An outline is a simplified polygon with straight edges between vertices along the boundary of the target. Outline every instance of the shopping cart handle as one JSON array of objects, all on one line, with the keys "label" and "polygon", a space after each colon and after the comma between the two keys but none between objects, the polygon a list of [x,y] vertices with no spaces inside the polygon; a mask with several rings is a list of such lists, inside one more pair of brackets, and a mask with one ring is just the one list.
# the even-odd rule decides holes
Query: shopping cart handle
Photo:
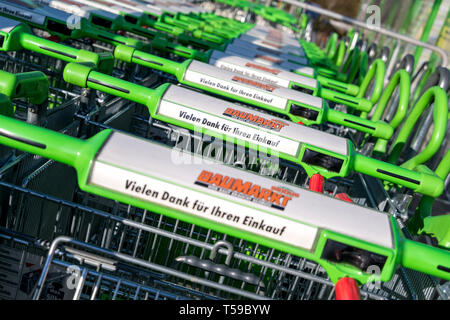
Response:
[{"label": "shopping cart handle", "polygon": [[46,55],[67,62],[89,62],[94,64],[99,71],[110,74],[114,66],[114,59],[111,53],[106,52],[97,54],[86,50],[78,49],[35,36],[28,25],[11,19],[0,16],[0,24],[10,26],[10,28],[0,30],[0,36],[3,36],[3,41],[0,47],[0,51],[17,51],[25,49]]},{"label": "shopping cart handle", "polygon": [[212,51],[208,51],[204,52],[183,46],[175,44],[166,40],[166,39],[160,37],[156,37],[156,38],[152,40],[151,45],[153,49],[166,52],[170,52],[175,54],[189,59],[193,59],[207,63],[209,62]]},{"label": "shopping cart handle", "polygon": [[369,69],[360,86],[357,96],[359,98],[365,97],[370,84],[373,82],[374,83],[372,91],[371,96],[367,98],[374,105],[376,104],[383,92],[385,73],[386,75],[386,65],[382,59],[376,59],[371,65]]},{"label": "shopping cart handle", "polygon": [[353,158],[354,160],[354,170],[361,173],[369,175],[394,184],[403,186],[416,192],[433,197],[437,197],[441,195],[444,189],[444,181],[439,177],[437,175],[424,172],[419,172],[389,163],[385,162],[358,154],[355,154]]},{"label": "shopping cart handle", "polygon": [[371,119],[371,120],[376,121],[381,120],[381,119],[390,100],[391,100],[396,88],[398,88],[399,101],[398,105],[394,106],[390,105],[389,108],[396,108],[395,115],[389,123],[391,127],[395,130],[402,122],[406,115],[408,108],[409,104],[410,92],[410,75],[403,69],[396,72],[386,87],[380,100]]},{"label": "shopping cart handle", "polygon": [[328,109],[326,115],[329,122],[333,123],[357,130],[357,131],[370,134],[372,137],[385,139],[389,140],[392,136],[394,132],[393,128],[387,123],[383,121],[373,121],[361,118],[357,116],[337,111],[333,109]]},{"label": "shopping cart handle", "polygon": [[402,266],[432,275],[442,279],[447,279],[450,275],[450,251],[437,248],[421,243],[407,239],[403,239],[400,245],[401,245],[403,253],[401,256],[401,264]]},{"label": "shopping cart handle", "polygon": [[39,71],[26,72],[22,73],[14,74],[0,70],[0,93],[4,94],[12,99],[19,98],[27,98],[31,104],[41,104],[48,98],[49,81],[45,74]]},{"label": "shopping cart handle", "polygon": [[358,98],[338,92],[334,91],[325,88],[321,88],[321,97],[327,100],[341,104],[349,106],[357,110],[365,112],[370,112],[373,106],[372,102],[363,98]]},{"label": "shopping cart handle", "polygon": [[413,169],[422,164],[426,163],[440,148],[444,140],[446,134],[448,119],[448,98],[446,92],[441,88],[437,86],[428,89],[422,96],[416,104],[408,117],[405,121],[403,126],[392,146],[392,151],[388,158],[388,162],[393,163],[397,163],[411,133],[425,110],[433,105],[433,133],[425,149],[421,152],[401,165],[404,168]]}]

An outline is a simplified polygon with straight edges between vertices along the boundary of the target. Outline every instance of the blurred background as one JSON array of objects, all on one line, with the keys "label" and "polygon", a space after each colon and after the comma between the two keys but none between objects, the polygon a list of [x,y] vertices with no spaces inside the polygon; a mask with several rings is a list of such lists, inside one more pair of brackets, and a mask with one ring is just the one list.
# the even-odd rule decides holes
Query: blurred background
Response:
[{"label": "blurred background", "polygon": [[[362,21],[367,21],[374,12],[370,10],[370,6],[378,6],[380,11],[380,22],[382,27],[430,44],[435,45],[449,52],[450,52],[450,0],[333,0],[315,0],[309,1],[301,0],[298,2],[303,2],[313,5]],[[327,40],[328,35],[332,32],[336,32],[343,37],[351,27],[349,26],[312,12],[306,13],[314,19],[314,29],[319,31],[313,40],[320,45]],[[293,13],[301,9],[293,5],[277,0],[254,0],[252,1],[271,5],[287,11]],[[367,38],[381,45],[385,45],[390,46],[392,40],[374,32],[367,32]],[[419,63],[430,59],[431,52],[428,50],[423,50],[420,57]],[[410,48],[406,47],[402,49],[402,53],[415,53],[416,48]]]}]

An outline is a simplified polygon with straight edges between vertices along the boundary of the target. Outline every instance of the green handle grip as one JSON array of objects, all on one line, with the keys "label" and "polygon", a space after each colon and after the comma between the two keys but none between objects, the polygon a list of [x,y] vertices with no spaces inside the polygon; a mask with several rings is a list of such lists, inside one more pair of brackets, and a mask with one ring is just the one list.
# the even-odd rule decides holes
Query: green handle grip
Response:
[{"label": "green handle grip", "polygon": [[324,51],[329,59],[333,59],[332,58],[335,54],[337,50],[338,33],[333,33],[329,38],[327,45]]},{"label": "green handle grip", "polygon": [[332,89],[343,93],[349,95],[353,96],[357,96],[359,92],[360,88],[357,85],[349,84],[339,81],[324,77],[319,75],[317,78],[318,82],[324,87]]},{"label": "green handle grip", "polygon": [[400,264],[405,267],[408,268],[444,279],[448,279],[450,276],[450,251],[436,248],[421,243],[406,239],[405,239],[400,243],[402,251]]},{"label": "green handle grip", "polygon": [[370,84],[373,82],[374,83],[372,93],[369,99],[374,106],[382,94],[384,85],[384,81],[386,72],[386,65],[382,59],[377,59],[372,63],[361,84],[357,96],[360,98],[365,97]]},{"label": "green handle grip", "polygon": [[177,78],[182,79],[188,63],[191,61],[187,59],[185,63],[180,63],[176,62],[154,55],[141,51],[135,49],[127,46],[119,45],[114,49],[114,55],[116,59],[130,63],[134,63],[148,67],[152,69],[159,70],[177,76]]},{"label": "green handle grip", "polygon": [[203,52],[190,48],[173,43],[170,42],[160,37],[156,37],[151,44],[153,49],[161,51],[173,53],[179,56],[181,56],[189,59],[193,59],[207,63],[209,61],[212,51]]},{"label": "green handle grip", "polygon": [[421,152],[401,165],[403,168],[413,169],[429,160],[440,148],[445,137],[448,119],[448,98],[445,91],[441,88],[435,85],[426,91],[415,105],[405,122],[393,145],[392,151],[388,158],[388,162],[393,163],[397,163],[403,149],[412,131],[424,110],[432,105],[431,104],[434,100],[433,115],[433,120],[434,126],[432,135],[425,149]]},{"label": "green handle grip", "polygon": [[393,128],[388,124],[382,121],[377,121],[377,122],[361,118],[357,116],[337,111],[332,109],[328,109],[326,115],[326,121],[347,127],[352,128],[360,132],[367,133],[376,138],[389,139],[393,136]]},{"label": "green handle grip", "polygon": [[403,186],[414,191],[428,196],[437,197],[441,195],[444,189],[444,181],[436,175],[433,175],[422,172],[418,172],[408,169],[389,163],[367,157],[359,154],[355,154],[353,160],[353,167],[355,171]]},{"label": "green handle grip", "polygon": [[81,21],[81,27],[74,32],[73,36],[78,38],[87,37],[95,39],[111,44],[116,45],[120,44],[129,46],[144,50],[151,48],[148,44],[136,39],[126,37],[97,28],[92,26],[89,21],[83,18]]},{"label": "green handle grip", "polygon": [[14,74],[0,70],[0,93],[1,93],[7,96],[11,99],[20,98],[26,98],[33,104],[41,104],[48,98],[49,81],[43,72],[36,71]]},{"label": "green handle grip", "polygon": [[226,43],[220,44],[205,40],[196,38],[188,35],[184,33],[184,34],[179,35],[177,38],[178,42],[183,44],[186,45],[190,45],[204,50],[208,50],[211,49],[221,51],[225,51],[227,45]]},{"label": "green handle grip", "polygon": [[112,71],[114,64],[114,59],[110,53],[103,53],[97,54],[89,51],[77,49],[47,40],[36,36],[32,34],[30,28],[24,24],[20,24],[10,31],[0,50],[3,51],[16,51],[25,49],[39,53],[68,62],[89,62],[95,65],[101,72],[109,73]]},{"label": "green handle grip", "polygon": [[8,96],[4,94],[0,93],[0,115],[1,115],[12,118],[13,116],[14,118],[14,108]]},{"label": "green handle grip", "polygon": [[[378,121],[384,114],[387,104],[391,99],[395,89],[398,88],[399,99],[395,114],[390,123],[391,127],[395,130],[401,124],[405,117],[409,106],[410,86],[410,75],[403,69],[396,72],[386,88],[381,98],[371,119],[374,121]],[[381,154],[385,154],[387,150],[388,140],[378,139],[374,147],[374,152]]]},{"label": "green handle grip", "polygon": [[57,161],[75,167],[80,151],[84,149],[86,145],[84,141],[50,130],[36,126],[8,117],[0,115],[0,143],[7,146]]},{"label": "green handle grip", "polygon": [[177,36],[184,33],[185,32],[183,28],[182,28],[165,23],[158,21],[155,22],[146,24],[156,29],[157,30],[165,32],[172,35]]},{"label": "green handle grip", "polygon": [[370,112],[373,106],[373,105],[370,101],[363,98],[357,98],[335,91],[330,90],[325,88],[321,88],[320,92],[320,96],[325,99],[331,101],[348,106],[360,111],[366,112]]},{"label": "green handle grip", "polygon": [[70,63],[65,67],[63,76],[65,81],[76,85],[83,88],[90,88],[114,95],[120,97],[145,105],[149,103],[156,92],[155,90],[113,77],[92,70],[91,66],[82,64]]},{"label": "green handle grip", "polygon": [[70,63],[65,67],[63,77],[66,82],[85,88],[87,87],[107,93],[147,106],[152,114],[153,114],[168,85],[163,85],[156,89],[152,89],[130,82],[113,77],[99,72],[93,71],[89,65]]},{"label": "green handle grip", "polygon": [[162,16],[162,20],[161,21],[168,24],[176,26],[188,31],[193,31],[198,28],[195,26],[193,26],[188,23],[166,16]]},{"label": "green handle grip", "polygon": [[410,93],[410,77],[409,73],[402,69],[396,72],[386,87],[382,96],[371,119],[374,121],[380,120],[396,88],[398,87],[399,101],[395,115],[389,124],[395,129],[399,126],[405,117],[408,109]]},{"label": "green handle grip", "polygon": [[224,38],[217,36],[213,34],[208,33],[197,29],[192,32],[193,37],[206,40],[217,44],[223,44],[226,42]]}]

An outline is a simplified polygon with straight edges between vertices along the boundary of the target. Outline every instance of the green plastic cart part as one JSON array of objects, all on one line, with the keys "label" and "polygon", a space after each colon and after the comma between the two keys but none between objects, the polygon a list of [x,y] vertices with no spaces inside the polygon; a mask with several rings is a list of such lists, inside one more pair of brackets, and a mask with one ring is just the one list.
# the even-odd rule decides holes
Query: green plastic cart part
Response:
[{"label": "green plastic cart part", "polygon": [[[414,234],[428,234],[434,236],[438,239],[440,245],[449,249],[450,249],[450,242],[449,225],[450,221],[449,219],[450,215],[448,214],[443,216],[433,217],[431,215],[435,197],[425,196],[421,200],[414,215],[408,222],[408,230]],[[435,171],[436,175],[445,181],[450,173],[450,151],[447,151]]]},{"label": "green plastic cart part", "polygon": [[[117,46],[114,51],[114,55],[116,59],[130,63],[134,63],[175,75],[180,83],[214,93],[219,95],[237,100],[288,116],[294,122],[301,122],[307,125],[329,122],[348,127],[369,134],[374,137],[378,138],[391,139],[394,130],[386,123],[381,121],[375,122],[357,117],[353,115],[344,113],[328,108],[326,104],[322,101],[322,108],[311,106],[302,101],[297,101],[289,100],[287,108],[283,110],[266,103],[260,102],[253,98],[247,98],[231,93],[222,87],[218,88],[213,88],[198,82],[186,81],[184,77],[193,60],[187,60],[182,63],[179,63],[146,53],[127,46]],[[255,87],[247,84],[253,90],[262,90],[258,87]],[[257,82],[251,78],[246,80],[247,83]],[[228,73],[220,69],[219,74],[225,74]],[[211,67],[206,63],[205,66]],[[362,104],[364,108],[368,107]],[[218,79],[215,81],[222,81]]]},{"label": "green plastic cart part", "polygon": [[[339,155],[332,151],[305,144],[299,154],[299,158],[281,152],[279,157],[298,164],[304,167],[309,176],[319,173],[328,178],[340,176],[344,177],[349,175],[353,170],[406,187],[420,193],[434,195],[440,195],[443,191],[443,181],[434,175],[421,172],[417,172],[384,162],[366,157],[355,152],[350,142],[347,140],[348,148],[347,156]],[[229,138],[221,132],[199,128],[193,124],[187,124],[182,121],[165,116],[160,116],[157,111],[159,105],[170,85],[163,85],[155,89],[151,89],[90,70],[92,69],[88,66],[72,63],[67,65],[64,71],[64,80],[81,87],[87,87],[120,97],[147,106],[153,118],[195,131],[201,130],[201,132],[225,140],[240,141],[239,144],[255,148],[244,141],[234,138]],[[199,93],[199,100],[204,99]],[[271,155],[275,153],[268,148]],[[315,129],[307,129],[315,133]]]},{"label": "green plastic cart part", "polygon": [[[376,121],[380,120],[385,112],[387,105],[391,100],[396,89],[398,89],[398,105],[389,107],[395,107],[396,111],[394,116],[389,123],[391,127],[395,130],[402,124],[407,114],[409,105],[410,89],[410,74],[405,70],[401,69],[396,72],[386,87],[383,93],[372,117],[371,120]],[[378,139],[374,147],[374,152],[378,154],[385,154],[387,151],[388,140],[382,139]]]},{"label": "green plastic cart part", "polygon": [[71,39],[90,38],[109,43],[126,45],[145,50],[150,49],[149,45],[136,39],[124,37],[92,26],[86,18],[80,17],[75,25],[69,27],[66,21],[57,19],[54,15],[46,15],[45,8],[41,8],[39,3],[33,3],[34,9],[14,4],[12,5],[18,8],[17,12],[27,13],[32,16],[36,14],[35,10],[46,19],[41,23],[40,21],[30,20],[23,18],[7,10],[0,11],[0,15],[9,18],[17,20],[30,25],[30,26],[45,30],[62,39]]},{"label": "green plastic cart part", "polygon": [[[119,36],[109,32],[102,35],[97,35],[93,38],[114,45],[125,44],[139,49],[144,49],[151,48],[157,51],[170,52],[182,57],[195,59],[201,61],[208,61],[211,52],[204,52],[187,47],[175,44],[173,40],[168,38],[163,32],[158,32],[147,28],[143,28],[138,25],[136,21],[129,19],[127,21],[123,15],[119,15],[114,19],[107,15],[102,15],[100,10],[95,13],[90,13],[88,19],[91,25],[97,28],[106,30],[125,31],[139,35],[151,40],[150,44],[139,41],[131,41],[126,37]],[[96,2],[89,3],[105,9],[104,6]],[[53,35],[57,35],[60,33],[46,29]],[[56,4],[52,1],[46,1],[47,4],[51,6]],[[87,4],[87,1],[81,1],[82,4]],[[58,10],[63,8],[61,6],[57,6]],[[136,24],[129,22],[130,21],[136,22]],[[114,8],[111,12],[115,12]]]},{"label": "green plastic cart part", "polygon": [[17,51],[25,49],[46,55],[67,62],[88,62],[93,64],[100,71],[106,73],[111,73],[114,66],[114,59],[111,53],[95,53],[81,49],[77,49],[70,47],[48,40],[33,35],[30,28],[24,24],[4,17],[0,17],[0,22],[7,24],[12,27],[7,32],[4,30],[0,30],[0,38],[3,39],[0,49],[2,51]]},{"label": "green plastic cart part", "polygon": [[439,216],[429,216],[424,219],[424,224],[423,229],[419,230],[419,234],[423,234],[432,236],[436,238],[438,242],[438,246],[446,249],[450,249],[450,213]]},{"label": "green plastic cart part", "polygon": [[[134,206],[173,218],[237,237],[317,262],[325,269],[333,283],[344,277],[352,277],[362,284],[375,280],[388,281],[393,277],[397,264],[444,279],[450,279],[450,252],[422,244],[403,238],[394,218],[371,210],[288,185],[278,183],[281,188],[294,189],[304,197],[321,197],[315,200],[318,207],[323,206],[321,199],[334,209],[341,208],[342,212],[355,211],[355,216],[368,215],[386,219],[388,229],[383,237],[389,241],[389,246],[362,240],[334,231],[338,227],[328,219],[319,226],[311,225],[299,218],[286,217],[276,209],[271,208],[263,209],[251,207],[243,199],[231,200],[209,189],[201,190],[192,187],[194,182],[186,183],[163,180],[150,176],[152,159],[146,157],[145,162],[150,167],[140,168],[130,168],[124,160],[105,164],[97,160],[99,155],[118,139],[126,139],[128,147],[139,144],[141,150],[150,149],[157,153],[168,153],[168,149],[150,142],[106,129],[87,140],[82,140],[6,117],[0,116],[1,127],[0,143],[10,147],[51,159],[73,167],[76,171],[80,189],[86,192]],[[282,241],[252,232],[243,231],[242,227],[225,223],[220,223],[207,216],[196,215],[187,209],[164,205],[156,198],[144,198],[137,195],[131,196],[117,187],[102,187],[98,178],[94,184],[90,182],[99,165],[106,165],[112,170],[118,170],[153,181],[164,183],[170,191],[181,188],[189,195],[206,198],[211,201],[219,201],[223,204],[237,206],[239,211],[256,210],[261,215],[288,219],[291,224],[301,225],[317,233],[311,249],[307,250],[296,242]],[[346,260],[342,260],[326,252],[343,246],[351,252],[360,253],[370,257],[374,257],[381,272],[375,276],[363,265],[355,266]],[[227,167],[227,172],[244,179],[258,178],[261,184],[272,185],[274,180],[265,178],[233,168]],[[125,183],[123,177],[115,175],[110,178],[117,184]],[[169,172],[175,165],[169,161],[164,165]],[[127,153],[118,158],[125,160],[132,156]],[[224,165],[217,164],[216,170],[226,169]],[[341,226],[355,221],[338,222]],[[331,208],[325,206],[321,212],[326,212]],[[302,213],[302,204],[297,209]],[[131,157],[139,157],[138,152]],[[191,172],[195,168],[187,167]]]},{"label": "green plastic cart part", "polygon": [[26,72],[14,74],[0,70],[0,93],[1,93],[7,96],[11,99],[23,98],[27,98],[30,103],[35,104],[40,104],[46,101],[48,97],[49,82],[45,74],[39,71]]},{"label": "green plastic cart part", "polygon": [[408,139],[410,135],[417,123],[421,115],[425,110],[433,105],[433,133],[427,145],[424,150],[401,165],[401,167],[413,170],[419,166],[425,163],[440,149],[446,133],[448,120],[448,98],[446,92],[441,88],[436,86],[428,89],[422,96],[413,108],[404,123],[397,137],[392,146],[392,150],[388,158],[388,162],[395,164],[397,163]]},{"label": "green plastic cart part", "polygon": [[326,57],[331,60],[336,54],[338,47],[338,35],[337,33],[333,33],[330,37],[327,43],[327,45],[324,51],[325,51]]},{"label": "green plastic cart part", "polygon": [[372,88],[373,88],[371,96],[366,98],[371,102],[374,106],[380,97],[383,90],[385,74],[386,74],[386,68],[385,64],[381,59],[377,59],[372,63],[364,77],[362,81],[360,86],[355,84],[350,84],[340,81],[328,78],[322,76],[318,76],[317,79],[322,86],[348,95],[353,96],[360,98],[366,97],[371,84],[373,84]]}]

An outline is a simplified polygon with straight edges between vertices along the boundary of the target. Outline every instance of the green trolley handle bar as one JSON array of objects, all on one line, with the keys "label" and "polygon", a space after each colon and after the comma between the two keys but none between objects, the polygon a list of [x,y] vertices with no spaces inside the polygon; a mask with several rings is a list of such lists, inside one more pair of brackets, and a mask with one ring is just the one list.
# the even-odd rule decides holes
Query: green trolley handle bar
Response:
[{"label": "green trolley handle bar", "polygon": [[[29,8],[13,5],[8,5],[0,0],[0,7],[12,8],[14,10],[6,10],[0,11],[0,14],[6,17],[21,21],[37,28],[45,30],[52,34],[57,36],[62,39],[71,38],[69,39],[90,38],[116,45],[120,44],[135,47],[144,50],[151,49],[149,44],[133,38],[124,37],[120,35],[109,32],[94,26],[85,18],[75,16],[63,11],[51,8],[51,13],[46,12],[44,8],[37,7],[38,11],[36,12]],[[29,15],[39,17],[39,19],[29,20],[22,17]],[[77,22],[69,26],[65,19],[73,19]]]},{"label": "green trolley handle bar", "polygon": [[322,99],[313,96],[305,93],[276,86],[269,83],[259,81],[197,61],[189,60],[179,63],[143,52],[138,51],[133,48],[125,46],[116,46],[114,53],[116,59],[130,63],[134,63],[175,75],[180,83],[249,104],[287,116],[294,122],[301,122],[307,125],[329,122],[351,128],[378,138],[390,139],[393,133],[392,128],[386,123],[380,121],[376,122],[364,119],[328,108]]},{"label": "green trolley handle bar", "polygon": [[[0,70],[0,93],[1,93],[7,96],[11,99],[23,98],[27,98],[30,103],[35,104],[40,104],[46,101],[48,97],[49,83],[48,79],[45,74],[39,71],[34,71],[15,74]],[[2,113],[7,109],[2,109]],[[11,114],[11,111],[6,113]]]},{"label": "green trolley handle bar", "polygon": [[0,51],[17,51],[25,49],[46,55],[67,62],[88,62],[93,64],[99,70],[105,73],[111,73],[114,66],[114,57],[109,53],[95,53],[81,49],[77,49],[53,42],[49,40],[38,37],[32,34],[31,30],[26,24],[4,17],[0,17]]},{"label": "green trolley handle bar", "polygon": [[[129,4],[119,3],[120,5],[130,9],[135,10],[141,14],[141,15],[136,22],[142,25],[147,25],[156,29],[166,32],[172,32],[178,35],[181,33],[179,29],[192,33],[192,37],[203,39],[220,45],[226,42],[226,39],[210,33],[198,29],[198,27],[183,21],[177,19],[166,13],[158,16],[153,12],[146,11],[143,7],[141,7],[136,4],[136,6],[130,6]],[[127,14],[128,17],[132,17],[136,18],[137,15]],[[114,3],[117,1],[107,1]],[[157,17],[157,20],[153,19]],[[172,27],[177,27],[176,29]]]},{"label": "green trolley handle bar", "polygon": [[[414,215],[408,222],[408,230],[414,234],[417,234],[424,226],[424,219],[431,217],[432,210],[435,199],[435,197],[423,196]],[[450,173],[450,151],[447,151],[435,171],[436,175],[445,181]]]},{"label": "green trolley handle bar", "polygon": [[[450,280],[450,252],[411,241],[402,237],[394,218],[385,214],[247,172],[218,163],[206,168],[195,154],[191,165],[181,165],[173,160],[175,156],[173,149],[161,146],[145,140],[106,129],[87,140],[82,140],[0,115],[0,144],[55,160],[75,168],[80,189],[86,192],[138,207],[240,238],[315,261],[323,266],[334,284],[344,277],[352,277],[362,284],[375,280],[389,281],[398,265],[429,274],[446,280]],[[371,269],[376,266],[381,272],[374,276]],[[245,194],[245,199],[234,194]]]},{"label": "green trolley handle bar", "polygon": [[[125,45],[144,50],[152,48],[159,51],[170,52],[186,58],[194,58],[202,61],[206,61],[211,53],[203,52],[179,45],[167,40],[164,36],[164,34],[140,27],[125,20],[124,16],[119,16],[113,20],[109,17],[101,15],[101,11],[94,11],[96,14],[91,14],[90,11],[86,11],[89,16],[89,22],[85,18],[79,17],[80,25],[75,24],[70,31],[64,22],[53,17],[45,17],[53,23],[46,22],[41,24],[24,21],[38,28],[43,29],[53,35],[67,37],[67,33],[73,38],[78,38],[87,37],[114,45]],[[135,39],[118,35],[104,30],[105,28],[108,30],[124,30],[147,38],[151,40],[155,40],[155,44],[151,45]],[[66,2],[62,1],[45,1],[44,3],[52,7],[55,6],[55,10],[64,9]],[[66,6],[66,12],[73,13],[73,9]],[[16,16],[8,15],[16,19]],[[60,24],[55,27],[55,23]]]},{"label": "green trolley handle bar", "polygon": [[427,162],[440,148],[444,140],[446,133],[449,114],[448,107],[448,98],[445,90],[437,86],[428,89],[420,98],[411,111],[392,146],[391,152],[388,158],[388,162],[396,164],[398,161],[408,139],[411,133],[424,111],[433,105],[433,130],[432,135],[427,145],[424,150],[412,158],[402,164],[401,167],[409,169],[414,169]]},{"label": "green trolley handle bar", "polygon": [[[86,17],[93,26],[107,30],[112,30],[117,31],[121,30],[137,34],[146,38],[153,39],[157,36],[167,38],[164,33],[161,33],[147,28],[143,28],[138,25],[138,18],[121,15],[119,10],[116,9],[95,1],[77,0],[76,1],[70,0],[40,0],[40,2],[57,10],[61,10],[71,14]],[[113,15],[107,14],[109,12]]]},{"label": "green trolley handle bar", "polygon": [[443,192],[443,181],[434,175],[405,169],[388,163],[366,157],[355,152],[349,140],[277,118],[184,88],[167,84],[154,89],[147,88],[91,70],[89,66],[72,63],[67,65],[64,71],[64,80],[81,87],[87,87],[120,97],[147,106],[152,118],[238,144],[296,163],[305,169],[309,176],[318,173],[327,178],[348,176],[353,171],[364,173],[405,187],[424,194],[439,195]]},{"label": "green trolley handle bar", "polygon": [[[119,28],[148,37],[148,36],[155,37],[156,32],[141,27],[144,26],[148,26],[156,30],[158,30],[174,36],[177,36],[185,32],[184,29],[168,24],[159,21],[152,16],[143,12],[133,12],[127,11],[125,12],[120,10],[121,8],[112,7],[103,2],[80,0],[76,0],[76,4],[82,4],[119,15],[122,19],[116,18],[121,22]],[[90,19],[91,22],[97,23],[106,29],[110,29],[110,22],[107,22],[108,18],[101,14],[98,10],[95,14],[95,19]],[[45,0],[46,4],[52,7],[56,5],[55,1]],[[58,6],[58,9],[67,10],[62,6]],[[66,2],[66,0],[62,0],[61,2]]]},{"label": "green trolley handle bar", "polygon": [[[390,100],[391,100],[396,89],[398,89],[398,104],[394,106],[390,106],[390,108],[395,107],[396,109],[395,114],[389,123],[394,130],[397,129],[406,117],[409,105],[410,91],[411,82],[409,73],[406,70],[402,69],[397,71],[387,85],[373,114],[370,120],[376,121],[380,120],[383,115]],[[379,154],[385,154],[387,151],[387,145],[389,141],[384,139],[378,139],[374,147],[373,151]]]}]

